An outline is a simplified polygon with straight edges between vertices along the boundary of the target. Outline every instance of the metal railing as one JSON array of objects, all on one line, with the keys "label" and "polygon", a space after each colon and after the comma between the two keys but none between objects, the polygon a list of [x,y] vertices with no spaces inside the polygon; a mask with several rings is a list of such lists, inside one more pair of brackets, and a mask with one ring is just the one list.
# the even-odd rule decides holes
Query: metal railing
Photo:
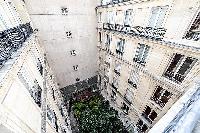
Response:
[{"label": "metal railing", "polygon": [[162,40],[166,32],[166,29],[162,28],[145,27],[137,26],[133,27],[129,26],[126,26],[118,24],[103,23],[103,29],[108,30],[116,31],[125,33],[126,34],[132,35],[133,36],[144,37],[150,39],[158,40]]},{"label": "metal railing", "polygon": [[200,39],[200,32],[190,31],[186,34],[185,39],[196,41],[199,41]]},{"label": "metal railing", "polygon": [[178,83],[180,83],[184,80],[185,76],[178,73],[175,74],[174,72],[170,71],[166,71],[164,75],[164,77],[168,78],[169,79]]},{"label": "metal railing", "polygon": [[0,32],[0,66],[2,67],[5,62],[9,59],[11,58],[12,54],[18,50],[18,49],[22,47],[23,43],[28,39],[33,32],[33,30],[29,22],[25,24],[20,24],[19,26]]}]

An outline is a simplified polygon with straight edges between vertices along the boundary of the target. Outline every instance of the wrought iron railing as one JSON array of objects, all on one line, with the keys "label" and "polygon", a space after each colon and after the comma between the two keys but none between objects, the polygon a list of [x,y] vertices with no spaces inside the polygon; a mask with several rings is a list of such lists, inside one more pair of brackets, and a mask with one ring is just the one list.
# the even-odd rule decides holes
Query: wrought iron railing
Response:
[{"label": "wrought iron railing", "polygon": [[195,41],[199,41],[200,39],[200,32],[189,31],[186,35],[185,38],[186,39]]},{"label": "wrought iron railing", "polygon": [[103,25],[103,29],[109,30],[116,31],[131,35],[133,36],[144,37],[148,39],[161,40],[162,40],[166,32],[166,29],[162,28],[145,27],[137,26],[133,27],[121,25],[120,24],[116,24],[104,23]]},{"label": "wrought iron railing", "polygon": [[185,76],[178,73],[175,74],[174,72],[170,71],[166,71],[164,75],[164,76],[173,81],[180,83],[184,80]]},{"label": "wrought iron railing", "polygon": [[167,101],[165,102],[158,98],[159,97],[154,97],[154,96],[150,98],[152,100],[162,108],[166,105]]},{"label": "wrought iron railing", "polygon": [[101,4],[103,5],[107,5],[118,4],[119,3],[131,1],[132,0],[111,0],[108,2],[104,3],[103,0],[102,0]]},{"label": "wrought iron railing", "polygon": [[4,31],[0,32],[0,66],[4,66],[3,65],[7,60],[11,58],[12,54],[20,48],[21,48],[23,44],[26,40],[26,39],[30,37],[30,36],[33,32],[33,30],[29,22],[25,24],[21,24],[18,26]]},{"label": "wrought iron railing", "polygon": [[144,113],[142,113],[142,116],[151,124],[152,124],[152,120]]},{"label": "wrought iron railing", "polygon": [[144,66],[145,66],[146,62],[145,61],[135,57],[134,59],[133,57],[133,61],[138,63]]}]

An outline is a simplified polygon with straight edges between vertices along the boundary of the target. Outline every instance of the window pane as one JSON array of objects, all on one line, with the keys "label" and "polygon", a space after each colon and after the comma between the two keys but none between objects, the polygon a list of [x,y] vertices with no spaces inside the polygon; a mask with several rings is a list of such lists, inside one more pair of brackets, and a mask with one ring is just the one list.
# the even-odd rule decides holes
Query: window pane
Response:
[{"label": "window pane", "polygon": [[176,66],[180,60],[182,56],[183,57],[184,56],[180,54],[176,54],[174,57],[174,58],[167,70],[167,71],[171,71],[169,72],[173,71],[173,70]]},{"label": "window pane", "polygon": [[148,106],[147,105],[145,112],[146,115],[149,115],[151,111],[151,108]]},{"label": "window pane", "polygon": [[193,63],[194,59],[190,58],[192,57],[187,57],[183,64],[180,68],[178,72],[179,74],[184,75],[186,71],[190,68],[192,63]]}]

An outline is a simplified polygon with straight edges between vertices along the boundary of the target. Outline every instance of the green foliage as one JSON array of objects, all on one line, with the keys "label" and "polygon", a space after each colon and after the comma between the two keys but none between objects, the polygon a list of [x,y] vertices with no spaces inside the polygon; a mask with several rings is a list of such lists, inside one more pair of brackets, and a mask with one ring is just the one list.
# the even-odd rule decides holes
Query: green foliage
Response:
[{"label": "green foliage", "polygon": [[100,97],[94,97],[88,101],[82,102],[78,102],[74,103],[73,108],[75,116],[78,118],[79,124],[79,129],[80,133],[126,133],[126,132],[121,121],[118,118],[117,113],[114,109],[109,107],[109,103],[108,102],[104,102]]}]

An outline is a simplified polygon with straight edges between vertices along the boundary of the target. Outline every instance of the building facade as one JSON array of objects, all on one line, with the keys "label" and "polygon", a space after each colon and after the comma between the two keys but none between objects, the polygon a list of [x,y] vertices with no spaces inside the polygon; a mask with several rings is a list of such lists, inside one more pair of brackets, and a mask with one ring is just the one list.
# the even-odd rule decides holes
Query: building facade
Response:
[{"label": "building facade", "polygon": [[97,75],[97,50],[96,43],[97,45],[96,30],[96,23],[97,25],[95,10],[97,0],[86,0],[82,1],[68,0],[25,0],[24,4],[27,8],[34,26],[38,30],[38,34],[40,38],[41,43],[43,44],[47,54],[47,58],[51,67],[54,72],[60,87],[65,87],[87,79],[93,77]]},{"label": "building facade", "polygon": [[109,0],[103,0],[100,5],[96,8],[98,21],[97,31],[98,43],[98,51],[99,81],[99,85],[102,90],[103,96],[110,101],[111,105],[121,112],[124,123],[128,128],[132,125],[134,131],[145,132],[149,131],[166,113],[178,99],[184,95],[196,82],[200,75],[200,67],[199,63],[200,51],[199,52],[200,44],[199,40],[200,38],[199,27],[200,15],[199,10],[200,4],[199,0],[188,1],[178,0],[171,0],[167,1],[159,0],[154,1],[128,0],[121,1]]},{"label": "building facade", "polygon": [[0,41],[1,45],[0,60],[0,102],[1,100],[0,109],[0,132],[9,133],[17,132],[18,133],[37,133],[42,132],[54,133],[58,132],[61,133],[65,133],[70,132],[70,128],[68,125],[69,121],[68,120],[67,111],[64,106],[61,94],[54,75],[46,59],[46,53],[44,49],[38,39],[37,35],[32,27],[33,27],[26,9],[22,0],[0,0]]}]

